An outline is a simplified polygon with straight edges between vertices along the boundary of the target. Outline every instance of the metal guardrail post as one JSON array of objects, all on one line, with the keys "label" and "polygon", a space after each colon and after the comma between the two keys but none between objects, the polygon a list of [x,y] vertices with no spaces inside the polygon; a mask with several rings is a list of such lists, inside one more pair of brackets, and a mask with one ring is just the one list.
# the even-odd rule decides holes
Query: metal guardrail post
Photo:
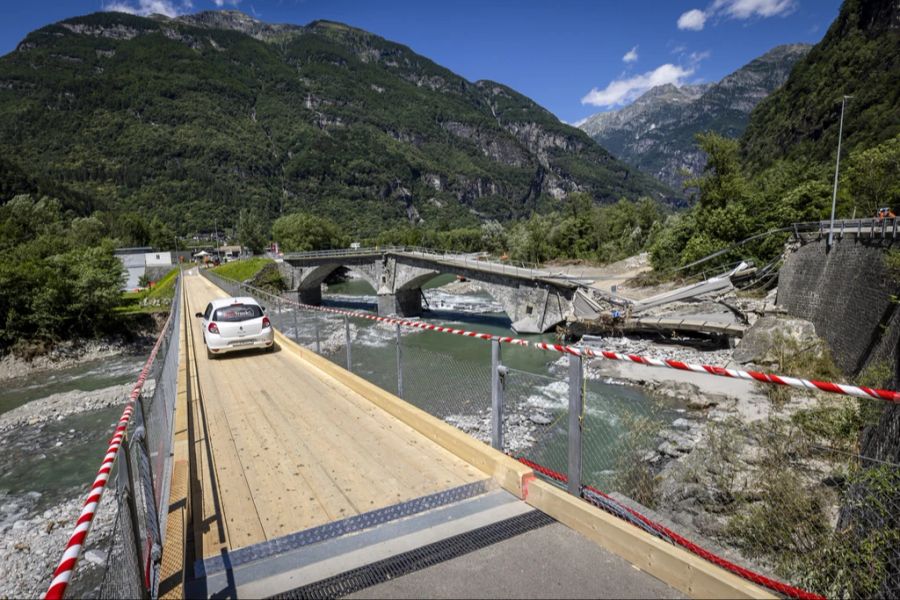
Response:
[{"label": "metal guardrail post", "polygon": [[349,317],[345,316],[345,325],[346,347],[346,366],[347,370],[352,372],[351,345],[351,337],[350,328]]},{"label": "metal guardrail post", "polygon": [[396,324],[396,348],[397,370],[397,393],[398,397],[403,398],[403,378],[402,359],[401,328],[400,324]]},{"label": "metal guardrail post", "polygon": [[584,402],[582,357],[575,355],[569,355],[569,411],[568,434],[568,492],[580,498],[582,486],[582,439]]},{"label": "metal guardrail post", "polygon": [[492,447],[503,452],[503,404],[505,381],[507,370],[501,363],[501,357],[500,342],[496,339],[491,341],[491,443]]}]

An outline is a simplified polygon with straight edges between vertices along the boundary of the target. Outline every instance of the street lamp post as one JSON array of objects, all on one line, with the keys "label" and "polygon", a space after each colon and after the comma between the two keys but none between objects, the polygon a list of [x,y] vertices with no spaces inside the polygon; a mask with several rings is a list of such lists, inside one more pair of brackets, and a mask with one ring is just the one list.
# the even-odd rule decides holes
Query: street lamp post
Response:
[{"label": "street lamp post", "polygon": [[844,95],[842,99],[842,105],[840,121],[835,174],[833,189],[833,197],[830,223],[827,247],[831,248],[833,241],[834,224],[836,205],[836,199],[838,187],[839,169],[841,150],[842,129],[846,100],[854,96]]}]

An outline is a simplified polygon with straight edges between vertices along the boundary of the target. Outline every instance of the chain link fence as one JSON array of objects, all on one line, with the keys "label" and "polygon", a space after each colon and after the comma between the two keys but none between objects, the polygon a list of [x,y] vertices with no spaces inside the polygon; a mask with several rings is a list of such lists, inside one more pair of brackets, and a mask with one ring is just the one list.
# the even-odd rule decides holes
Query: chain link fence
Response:
[{"label": "chain link fence", "polygon": [[682,546],[731,570],[750,569],[759,582],[789,596],[808,592],[839,598],[896,597],[900,592],[900,470],[897,453],[900,436],[900,407],[876,400],[860,400],[812,391],[793,391],[785,398],[782,387],[759,389],[770,397],[763,405],[722,407],[723,398],[668,393],[664,384],[653,393],[602,377],[592,360],[571,370],[570,357],[550,358],[541,373],[510,366],[491,356],[491,343],[466,339],[466,353],[441,351],[448,338],[363,318],[316,311],[295,302],[210,275],[206,275],[231,293],[251,294],[267,307],[274,325],[291,339],[488,444],[493,442],[495,414],[502,414],[499,449],[540,466],[540,475],[660,538]]},{"label": "chain link fence", "polygon": [[93,559],[78,561],[66,592],[71,597],[124,598],[155,598],[158,583],[171,465],[172,422],[175,404],[181,310],[181,280],[179,276],[176,284],[169,317],[158,340],[154,357],[148,364],[145,378],[112,465],[105,493],[96,509],[90,534],[83,549],[84,554],[91,553]]}]

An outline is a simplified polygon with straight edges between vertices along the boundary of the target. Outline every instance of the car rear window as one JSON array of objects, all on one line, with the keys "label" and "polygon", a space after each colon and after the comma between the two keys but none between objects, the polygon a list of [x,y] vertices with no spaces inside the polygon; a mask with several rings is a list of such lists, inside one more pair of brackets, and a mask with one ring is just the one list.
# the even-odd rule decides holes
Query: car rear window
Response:
[{"label": "car rear window", "polygon": [[239,322],[262,317],[263,315],[261,308],[256,305],[237,304],[226,307],[223,307],[216,310],[213,320],[217,322]]}]

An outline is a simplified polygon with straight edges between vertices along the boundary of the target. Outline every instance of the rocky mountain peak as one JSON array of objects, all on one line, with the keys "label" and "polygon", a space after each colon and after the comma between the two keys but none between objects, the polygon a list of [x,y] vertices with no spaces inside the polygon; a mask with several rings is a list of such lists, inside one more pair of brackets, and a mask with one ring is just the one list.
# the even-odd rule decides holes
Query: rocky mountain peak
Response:
[{"label": "rocky mountain peak", "polygon": [[811,46],[804,44],[789,44],[776,47],[716,83],[678,86],[669,84],[652,88],[630,105],[618,110],[592,115],[578,126],[618,157],[674,187],[681,188],[685,171],[695,176],[703,168],[704,158],[694,144],[694,134],[711,130],[730,137],[740,136],[748,122],[751,111],[764,98],[782,85],[787,79],[794,64],[808,53]]}]

